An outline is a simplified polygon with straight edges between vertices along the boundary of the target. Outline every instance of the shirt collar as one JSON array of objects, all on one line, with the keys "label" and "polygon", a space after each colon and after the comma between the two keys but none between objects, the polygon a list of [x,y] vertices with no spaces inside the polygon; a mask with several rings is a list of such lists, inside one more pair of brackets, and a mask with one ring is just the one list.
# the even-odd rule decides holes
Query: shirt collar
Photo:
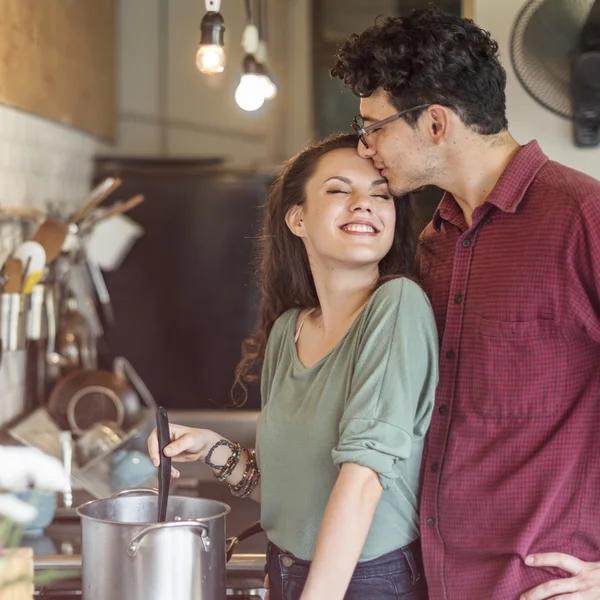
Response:
[{"label": "shirt collar", "polygon": [[[538,172],[549,159],[542,151],[537,141],[533,140],[524,146],[511,160],[485,201],[492,204],[504,212],[513,213],[515,212]],[[433,225],[436,231],[440,231],[442,221],[452,222],[461,214],[461,209],[451,193],[446,192],[433,216]]]}]

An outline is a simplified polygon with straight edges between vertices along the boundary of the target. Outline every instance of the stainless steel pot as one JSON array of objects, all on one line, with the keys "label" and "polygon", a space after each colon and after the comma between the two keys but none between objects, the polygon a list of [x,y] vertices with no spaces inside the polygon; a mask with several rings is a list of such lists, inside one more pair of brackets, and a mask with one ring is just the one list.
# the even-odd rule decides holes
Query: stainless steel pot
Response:
[{"label": "stainless steel pot", "polygon": [[166,523],[156,523],[157,499],[155,489],[121,491],[111,498],[92,501],[79,507],[77,511],[82,523],[82,587],[85,600],[200,600],[224,600],[226,596],[226,516],[231,509],[226,504],[209,499],[169,496]]}]

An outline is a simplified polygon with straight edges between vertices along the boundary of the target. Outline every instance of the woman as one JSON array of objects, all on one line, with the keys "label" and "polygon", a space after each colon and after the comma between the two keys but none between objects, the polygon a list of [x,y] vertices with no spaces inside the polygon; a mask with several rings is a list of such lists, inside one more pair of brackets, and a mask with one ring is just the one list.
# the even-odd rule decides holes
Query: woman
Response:
[{"label": "woman", "polygon": [[[262,360],[261,392],[263,408],[258,420],[256,454],[210,431],[171,425],[172,442],[164,452],[178,461],[202,460],[239,496],[248,496],[261,502],[261,521],[269,540],[267,564],[271,600],[347,600],[426,599],[427,595],[420,556],[417,501],[418,475],[424,435],[429,423],[437,377],[437,337],[432,311],[420,287],[402,275],[410,271],[414,246],[408,199],[391,197],[386,182],[370,161],[358,157],[354,135],[335,136],[309,147],[287,163],[269,195],[265,219],[261,269],[262,293],[259,325],[253,337],[245,343],[236,378],[242,384],[252,379],[252,368]],[[148,439],[151,458],[158,465],[156,432]]]}]

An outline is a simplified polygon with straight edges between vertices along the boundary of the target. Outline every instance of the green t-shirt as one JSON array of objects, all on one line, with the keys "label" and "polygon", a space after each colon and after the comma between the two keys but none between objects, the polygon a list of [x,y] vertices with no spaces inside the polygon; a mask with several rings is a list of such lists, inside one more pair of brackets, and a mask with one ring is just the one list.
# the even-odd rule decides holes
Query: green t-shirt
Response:
[{"label": "green t-shirt", "polygon": [[268,537],[274,544],[303,560],[311,560],[324,512],[342,463],[350,462],[369,467],[379,475],[383,490],[360,560],[370,560],[406,545],[419,537],[418,495],[419,473],[424,437],[430,421],[438,375],[438,354],[436,326],[429,302],[419,286],[407,278],[398,278],[386,283],[376,290],[345,336],[331,352],[310,368],[304,368],[297,355],[294,338],[299,309],[288,310],[275,322],[268,342],[261,381],[262,409],[258,419],[257,453],[261,471],[261,520]]}]

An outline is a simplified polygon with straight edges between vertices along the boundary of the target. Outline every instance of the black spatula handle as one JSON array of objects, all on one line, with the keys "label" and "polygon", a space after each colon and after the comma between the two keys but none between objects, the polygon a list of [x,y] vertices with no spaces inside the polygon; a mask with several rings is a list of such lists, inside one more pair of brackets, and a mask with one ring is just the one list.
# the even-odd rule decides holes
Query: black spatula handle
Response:
[{"label": "black spatula handle", "polygon": [[159,483],[158,508],[158,522],[164,522],[166,518],[167,506],[171,476],[171,458],[164,455],[164,448],[171,442],[170,437],[169,424],[167,412],[161,405],[156,412],[156,419],[159,449],[160,460],[158,477]]}]

